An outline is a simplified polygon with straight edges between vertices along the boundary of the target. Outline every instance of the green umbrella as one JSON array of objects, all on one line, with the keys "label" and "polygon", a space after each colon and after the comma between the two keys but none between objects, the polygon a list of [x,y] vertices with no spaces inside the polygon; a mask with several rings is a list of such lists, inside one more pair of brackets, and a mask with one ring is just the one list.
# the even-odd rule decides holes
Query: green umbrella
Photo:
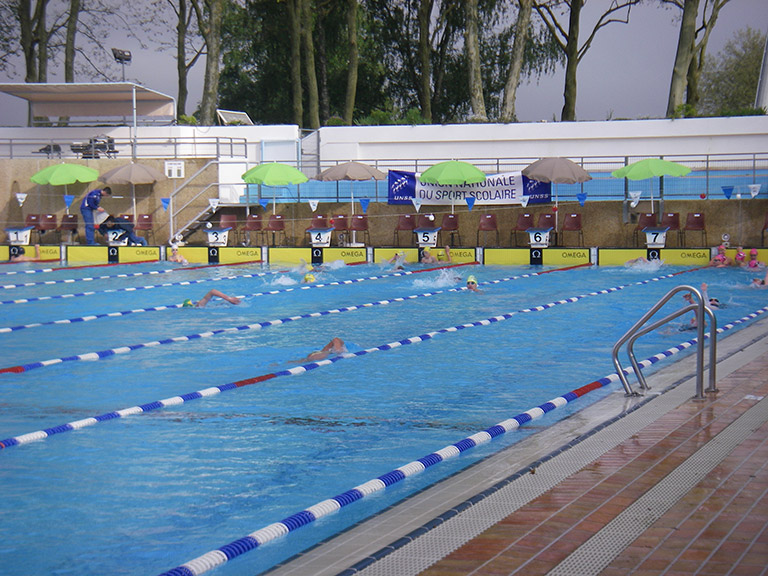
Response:
[{"label": "green umbrella", "polygon": [[95,181],[99,178],[99,174],[97,170],[78,164],[59,163],[48,167],[34,174],[30,179],[32,182],[43,185],[66,185],[78,182],[86,183]]},{"label": "green umbrella", "polygon": [[289,165],[274,162],[272,163],[265,163],[252,168],[242,175],[242,179],[247,183],[256,184],[261,184],[271,186],[282,186],[307,182],[308,178],[300,171]]},{"label": "green umbrella", "polygon": [[627,178],[631,180],[642,180],[654,177],[671,176],[681,177],[690,173],[691,169],[681,164],[657,158],[646,158],[614,171],[611,175],[617,178]]},{"label": "green umbrella", "polygon": [[486,174],[471,164],[463,161],[450,160],[436,164],[428,169],[419,176],[419,180],[423,183],[428,183],[444,185],[459,185],[484,182],[486,179]]}]

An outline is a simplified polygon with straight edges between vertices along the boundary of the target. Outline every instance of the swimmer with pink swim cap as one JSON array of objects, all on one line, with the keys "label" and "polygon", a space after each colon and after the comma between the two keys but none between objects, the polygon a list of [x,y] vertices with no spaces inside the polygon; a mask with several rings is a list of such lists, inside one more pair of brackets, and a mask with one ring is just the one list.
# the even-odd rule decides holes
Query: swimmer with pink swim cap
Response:
[{"label": "swimmer with pink swim cap", "polygon": [[750,251],[750,260],[741,265],[753,269],[766,267],[763,262],[757,260],[758,252],[758,248],[752,248]]}]

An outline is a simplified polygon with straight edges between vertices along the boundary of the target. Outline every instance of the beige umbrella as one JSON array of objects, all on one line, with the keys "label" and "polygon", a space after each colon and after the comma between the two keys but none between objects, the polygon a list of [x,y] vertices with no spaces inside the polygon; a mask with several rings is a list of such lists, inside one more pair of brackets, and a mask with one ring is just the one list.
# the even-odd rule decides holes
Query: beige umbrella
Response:
[{"label": "beige umbrella", "polygon": [[[558,205],[557,184],[560,183],[567,184],[582,183],[591,180],[592,176],[580,166],[567,158],[559,157],[546,157],[534,162],[522,170],[522,174],[528,178],[535,181],[555,184],[555,205],[556,209]],[[555,210],[555,228],[557,228],[558,213]]]},{"label": "beige umbrella", "polygon": [[152,184],[167,179],[166,175],[153,167],[138,163],[132,163],[115,168],[106,172],[99,177],[100,181],[105,183],[114,185],[127,184],[131,184],[133,214],[136,219],[136,207],[135,184]]}]

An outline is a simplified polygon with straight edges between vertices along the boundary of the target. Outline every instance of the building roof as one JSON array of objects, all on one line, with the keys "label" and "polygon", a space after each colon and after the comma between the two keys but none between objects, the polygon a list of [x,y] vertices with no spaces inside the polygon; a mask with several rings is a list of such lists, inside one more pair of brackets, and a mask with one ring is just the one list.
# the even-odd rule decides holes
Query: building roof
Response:
[{"label": "building roof", "polygon": [[96,123],[129,124],[169,124],[175,120],[176,112],[176,103],[173,97],[158,92],[133,83],[119,82],[115,83],[16,83],[0,84],[0,92],[28,100],[32,123],[48,122],[51,117],[68,118],[70,124],[92,124]]}]

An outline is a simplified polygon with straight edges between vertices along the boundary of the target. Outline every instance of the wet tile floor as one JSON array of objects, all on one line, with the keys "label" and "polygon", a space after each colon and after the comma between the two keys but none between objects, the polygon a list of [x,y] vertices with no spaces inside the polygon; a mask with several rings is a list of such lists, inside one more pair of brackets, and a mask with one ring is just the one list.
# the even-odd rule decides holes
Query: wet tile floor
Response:
[{"label": "wet tile floor", "polygon": [[[425,576],[495,575],[565,573],[554,569],[574,552],[704,446],[768,394],[768,354],[763,354],[717,382],[719,392],[702,401],[688,401],[659,418],[544,494],[525,505],[421,573]],[[768,422],[747,431],[742,439],[719,463],[606,565],[599,573],[605,576],[644,575],[768,575]]]}]

